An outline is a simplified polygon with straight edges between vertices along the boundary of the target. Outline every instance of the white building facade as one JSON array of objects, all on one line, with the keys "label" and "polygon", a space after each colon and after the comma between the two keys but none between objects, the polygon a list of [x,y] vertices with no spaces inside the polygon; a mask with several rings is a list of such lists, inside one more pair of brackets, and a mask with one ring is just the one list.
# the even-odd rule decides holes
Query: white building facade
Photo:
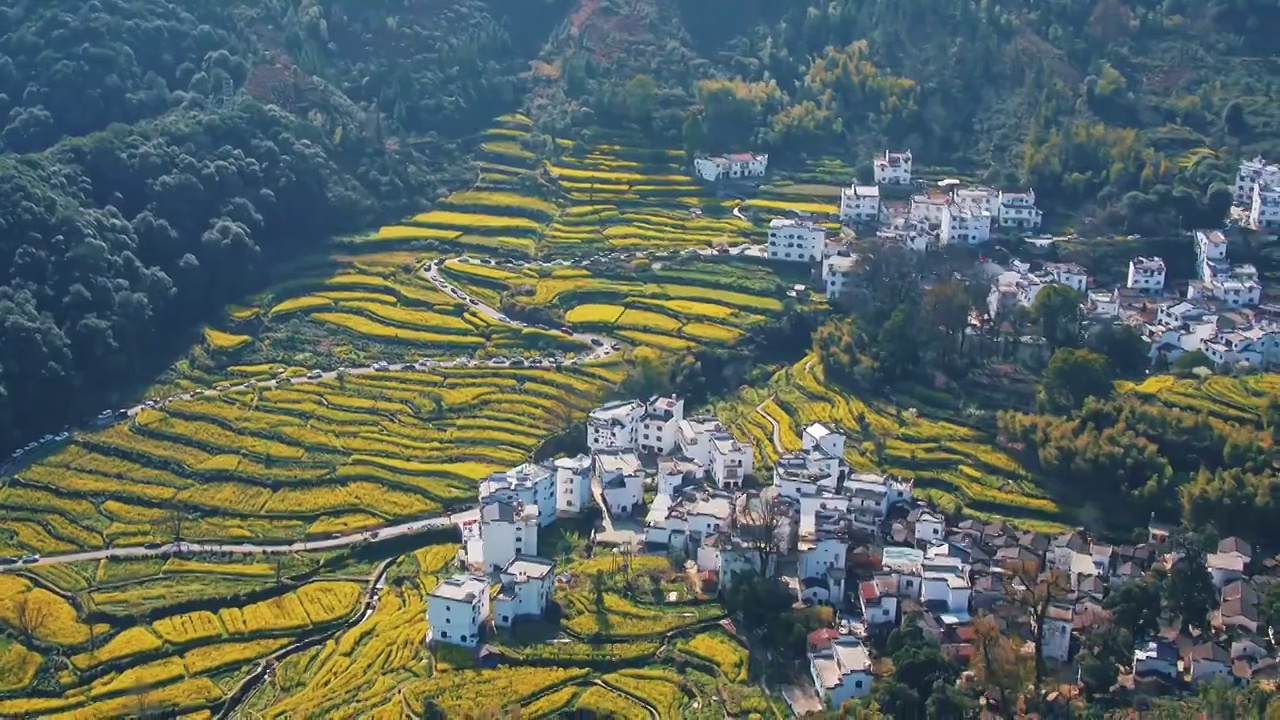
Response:
[{"label": "white building facade", "polygon": [[879,185],[910,185],[912,177],[913,160],[910,150],[902,152],[896,152],[886,151],[883,157],[877,158],[873,161],[874,182]]},{"label": "white building facade", "polygon": [[479,530],[481,558],[472,557],[473,544],[469,543],[469,564],[483,566],[486,571],[499,571],[518,555],[525,554],[535,555],[538,550],[539,511],[537,505],[526,505],[518,501],[512,502],[502,499],[490,499],[482,504],[480,509]]},{"label": "white building facade", "polygon": [[800,220],[778,218],[771,221],[768,233],[767,254],[769,259],[797,262],[816,262],[821,258],[825,244],[826,232],[824,228],[811,222]]},{"label": "white building facade", "polygon": [[554,561],[534,556],[517,556],[500,573],[501,590],[493,600],[492,611],[495,625],[509,628],[518,618],[537,618],[543,615],[550,600],[554,584]]},{"label": "white building facade", "polygon": [[875,223],[880,219],[881,205],[879,187],[874,185],[870,186],[855,185],[841,190],[840,218],[844,224],[868,223]]},{"label": "white building facade", "polygon": [[1234,198],[1237,204],[1248,207],[1253,197],[1255,188],[1260,184],[1269,185],[1280,185],[1280,165],[1267,163],[1260,155],[1253,159],[1242,161],[1238,173],[1234,187]]},{"label": "white building facade", "polygon": [[1000,192],[998,198],[999,207],[998,218],[1000,227],[1031,230],[1040,226],[1043,218],[1042,213],[1035,205],[1036,200],[1034,190],[1029,188],[1025,193],[1019,192]]},{"label": "white building facade", "polygon": [[1136,257],[1130,261],[1126,284],[1127,288],[1141,291],[1145,293],[1160,293],[1164,289],[1166,274],[1165,262],[1160,257]]},{"label": "white building facade", "polygon": [[940,242],[944,245],[956,244],[974,245],[989,242],[992,217],[990,212],[975,204],[963,204],[956,202],[946,205],[940,232]]},{"label": "white building facade", "polygon": [[438,642],[473,648],[480,642],[483,626],[490,618],[490,598],[488,582],[482,577],[469,575],[458,575],[441,581],[427,596],[428,642]]}]

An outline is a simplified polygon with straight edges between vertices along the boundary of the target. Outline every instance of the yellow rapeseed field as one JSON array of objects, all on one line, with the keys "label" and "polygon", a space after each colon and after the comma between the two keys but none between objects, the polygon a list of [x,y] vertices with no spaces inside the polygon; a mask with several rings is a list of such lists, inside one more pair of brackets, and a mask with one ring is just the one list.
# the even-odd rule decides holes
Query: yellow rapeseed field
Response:
[{"label": "yellow rapeseed field", "polygon": [[248,336],[232,334],[208,328],[204,329],[204,336],[206,344],[213,350],[233,350],[252,342],[253,338]]}]

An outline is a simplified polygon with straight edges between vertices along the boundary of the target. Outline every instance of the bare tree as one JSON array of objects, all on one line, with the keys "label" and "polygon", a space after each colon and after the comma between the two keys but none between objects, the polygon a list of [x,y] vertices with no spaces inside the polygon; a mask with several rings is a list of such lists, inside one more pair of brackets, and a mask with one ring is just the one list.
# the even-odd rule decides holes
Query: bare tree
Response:
[{"label": "bare tree", "polygon": [[1001,575],[1005,597],[1013,604],[1026,612],[1034,627],[1033,640],[1035,652],[1034,684],[1038,692],[1046,673],[1043,656],[1044,627],[1051,607],[1060,602],[1066,601],[1071,592],[1070,582],[1067,575],[1057,569],[1038,573],[1032,564],[1022,564],[1016,572]]},{"label": "bare tree", "polygon": [[774,492],[750,493],[735,499],[735,510],[733,518],[733,529],[744,544],[757,555],[761,576],[768,576],[771,562],[778,555],[786,551],[789,539],[787,535],[791,513],[789,505]]},{"label": "bare tree", "polygon": [[36,601],[33,592],[25,592],[12,600],[12,605],[15,623],[28,641],[32,641],[48,622],[50,613],[50,604]]},{"label": "bare tree", "polygon": [[92,655],[96,655],[97,645],[96,629],[95,624],[92,620],[92,613],[96,611],[96,604],[90,591],[86,591],[81,597],[86,617],[86,624],[88,628],[90,637],[89,642],[89,651]]},{"label": "bare tree", "polygon": [[169,537],[176,543],[181,540],[184,526],[187,519],[186,514],[180,508],[174,507],[166,510],[160,521],[160,526],[157,530],[157,534],[163,537]]}]

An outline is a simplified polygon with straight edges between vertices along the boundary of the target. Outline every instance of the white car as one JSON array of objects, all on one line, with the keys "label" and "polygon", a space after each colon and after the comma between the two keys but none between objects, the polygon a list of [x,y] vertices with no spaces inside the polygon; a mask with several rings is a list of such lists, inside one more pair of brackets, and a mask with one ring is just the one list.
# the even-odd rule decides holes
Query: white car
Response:
[{"label": "white car", "polygon": [[319,379],[323,377],[323,372],[319,370],[312,370],[307,374],[307,378],[314,380]]}]

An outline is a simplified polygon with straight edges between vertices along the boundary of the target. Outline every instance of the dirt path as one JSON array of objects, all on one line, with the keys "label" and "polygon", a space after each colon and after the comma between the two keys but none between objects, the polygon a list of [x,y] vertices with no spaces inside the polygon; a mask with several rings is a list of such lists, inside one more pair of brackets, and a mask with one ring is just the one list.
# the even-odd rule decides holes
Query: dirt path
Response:
[{"label": "dirt path", "polygon": [[780,455],[786,452],[781,441],[780,426],[774,418],[764,410],[764,405],[774,399],[775,395],[771,395],[755,407],[755,412],[764,418],[770,425],[772,429],[772,441],[775,449]]}]

